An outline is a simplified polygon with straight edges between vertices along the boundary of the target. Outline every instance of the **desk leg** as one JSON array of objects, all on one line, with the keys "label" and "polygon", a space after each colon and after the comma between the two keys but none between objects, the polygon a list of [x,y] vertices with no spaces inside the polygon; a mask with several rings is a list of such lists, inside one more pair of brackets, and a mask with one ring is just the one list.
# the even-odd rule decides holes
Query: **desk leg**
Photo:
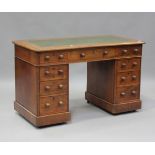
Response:
[{"label": "desk leg", "polygon": [[108,61],[90,62],[87,63],[87,90],[85,94],[85,97],[87,101],[113,114],[123,113],[125,112],[134,111],[141,108],[141,102],[139,98],[140,90],[140,84],[135,85],[129,84],[128,86],[124,86],[122,87],[118,86],[117,80],[119,76],[117,64],[117,60],[112,60]]}]

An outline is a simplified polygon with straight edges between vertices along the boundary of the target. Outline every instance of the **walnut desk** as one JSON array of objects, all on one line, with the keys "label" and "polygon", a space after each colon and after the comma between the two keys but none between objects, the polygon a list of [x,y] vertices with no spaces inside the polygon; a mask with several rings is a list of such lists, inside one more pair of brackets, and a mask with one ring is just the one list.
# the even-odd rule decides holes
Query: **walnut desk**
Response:
[{"label": "walnut desk", "polygon": [[104,36],[87,37],[75,38],[52,39],[42,40],[28,40],[14,41],[15,47],[15,81],[16,97],[14,105],[16,111],[17,111],[30,122],[36,126],[43,126],[61,123],[69,121],[71,117],[69,110],[69,64],[72,63],[87,62],[87,89],[85,95],[87,101],[113,114],[116,114],[136,110],[141,108],[140,93],[140,83],[141,65],[142,47],[143,41],[131,39],[124,37],[109,35]]}]

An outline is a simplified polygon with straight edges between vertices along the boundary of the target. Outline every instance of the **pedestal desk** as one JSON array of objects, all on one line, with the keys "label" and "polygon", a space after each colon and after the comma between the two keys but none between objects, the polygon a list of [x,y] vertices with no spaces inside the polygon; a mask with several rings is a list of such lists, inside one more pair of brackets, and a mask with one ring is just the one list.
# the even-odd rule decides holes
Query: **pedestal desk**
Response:
[{"label": "pedestal desk", "polygon": [[71,38],[32,40],[26,40],[14,41],[15,47],[15,81],[16,97],[14,105],[15,110],[19,112],[20,114],[34,125],[38,127],[66,122],[70,120],[71,116],[69,110],[69,64],[74,63],[87,62],[87,89],[85,95],[87,102],[97,106],[113,114],[117,114],[136,110],[141,108],[140,91],[141,60],[142,54],[142,47],[143,41],[131,39],[125,37],[110,35],[102,36]]}]

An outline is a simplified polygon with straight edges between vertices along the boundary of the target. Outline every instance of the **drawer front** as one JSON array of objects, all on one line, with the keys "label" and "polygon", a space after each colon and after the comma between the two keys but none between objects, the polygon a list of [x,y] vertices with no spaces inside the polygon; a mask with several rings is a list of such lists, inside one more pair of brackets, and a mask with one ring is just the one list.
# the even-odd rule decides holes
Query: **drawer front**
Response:
[{"label": "drawer front", "polygon": [[68,89],[68,81],[66,80],[57,80],[55,81],[50,81],[44,82],[40,82],[40,95],[52,95],[56,93],[65,93]]},{"label": "drawer front", "polygon": [[69,61],[85,61],[92,58],[93,54],[95,57],[96,52],[95,54],[95,50],[90,50],[92,49],[88,50],[77,50],[71,51],[68,53],[68,57]]},{"label": "drawer front", "polygon": [[122,57],[137,56],[141,56],[142,54],[142,46],[140,45],[133,45],[135,46],[131,45],[133,46],[123,46],[116,48],[116,54],[118,57]]},{"label": "drawer front", "polygon": [[141,56],[142,54],[142,46],[140,45],[136,45],[134,46],[130,46],[131,55],[136,56]]},{"label": "drawer front", "polygon": [[55,66],[52,66],[40,67],[40,81],[55,80],[67,79],[68,75],[68,65],[59,65]]},{"label": "drawer front", "polygon": [[61,113],[68,111],[68,99],[67,95],[62,95],[58,96],[54,96],[46,97],[41,97],[40,100],[40,115],[48,115],[52,114]]},{"label": "drawer front", "polygon": [[118,74],[117,77],[117,86],[135,84],[139,84],[140,82],[140,72],[138,71],[131,71],[129,72],[121,72],[116,74]]},{"label": "drawer front", "polygon": [[117,69],[118,71],[122,71],[130,69],[129,59],[120,59],[122,60],[117,60]]},{"label": "drawer front", "polygon": [[51,51],[53,52],[49,52],[41,53],[40,56],[40,64],[44,64],[57,63],[62,63],[67,62],[68,58],[68,53],[63,51],[64,52],[58,51]]},{"label": "drawer front", "polygon": [[139,70],[141,67],[141,58],[134,58],[130,60],[130,69],[137,70]]},{"label": "drawer front", "polygon": [[117,65],[117,69],[118,71],[133,70],[139,70],[141,65],[141,58],[133,58],[129,59],[125,59],[117,60],[117,64],[115,65]]},{"label": "drawer front", "polygon": [[115,52],[114,48],[99,48],[95,49],[86,49],[76,50],[69,52],[68,53],[68,58],[70,62],[86,61],[93,60],[100,60],[112,58],[115,56]]},{"label": "drawer front", "polygon": [[96,53],[97,52],[99,57],[103,59],[105,59],[114,58],[115,56],[115,48],[109,47],[104,47],[106,48],[102,48],[96,49]]},{"label": "drawer front", "polygon": [[116,99],[116,103],[119,103],[117,104],[124,102],[133,100],[138,99],[139,99],[140,93],[140,88],[138,84],[137,86],[133,86],[123,87],[117,88],[117,92],[116,97],[117,95]]}]

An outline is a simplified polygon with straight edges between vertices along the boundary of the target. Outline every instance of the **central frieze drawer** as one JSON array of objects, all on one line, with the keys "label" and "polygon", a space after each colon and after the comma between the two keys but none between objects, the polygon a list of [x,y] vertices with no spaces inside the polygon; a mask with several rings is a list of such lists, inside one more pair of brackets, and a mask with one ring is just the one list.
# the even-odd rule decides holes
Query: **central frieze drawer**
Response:
[{"label": "central frieze drawer", "polygon": [[72,61],[74,62],[81,61],[98,60],[102,60],[112,58],[115,56],[115,52],[114,48],[97,48],[95,49],[86,49],[76,50],[68,52],[68,60],[72,62]]}]

